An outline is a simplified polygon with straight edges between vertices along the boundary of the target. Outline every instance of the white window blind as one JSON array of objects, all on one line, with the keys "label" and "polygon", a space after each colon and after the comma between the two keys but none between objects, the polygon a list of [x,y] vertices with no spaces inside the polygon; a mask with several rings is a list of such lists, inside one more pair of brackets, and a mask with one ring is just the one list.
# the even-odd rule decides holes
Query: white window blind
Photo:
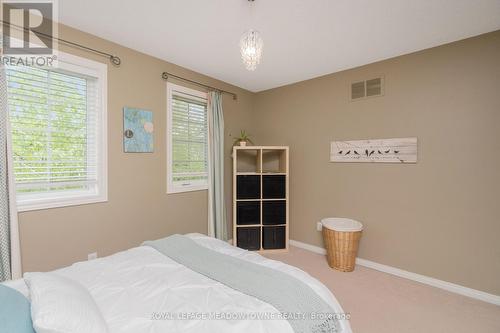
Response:
[{"label": "white window blind", "polygon": [[101,198],[105,189],[103,185],[102,136],[103,117],[98,78],[83,74],[56,69],[49,69],[21,66],[7,67],[8,98],[12,135],[13,167],[16,184],[18,205],[22,211],[24,206],[35,209],[55,207],[82,203],[78,199],[88,200],[94,198]]},{"label": "white window blind", "polygon": [[207,184],[208,156],[207,152],[208,146],[207,141],[208,137],[207,132],[207,102],[206,98],[201,97],[200,92],[194,91],[190,94],[186,88],[181,89],[179,87],[170,90],[170,96],[169,117],[170,121],[169,130],[170,143],[169,141],[170,155],[169,178],[170,192],[179,192],[192,190],[207,189]]}]

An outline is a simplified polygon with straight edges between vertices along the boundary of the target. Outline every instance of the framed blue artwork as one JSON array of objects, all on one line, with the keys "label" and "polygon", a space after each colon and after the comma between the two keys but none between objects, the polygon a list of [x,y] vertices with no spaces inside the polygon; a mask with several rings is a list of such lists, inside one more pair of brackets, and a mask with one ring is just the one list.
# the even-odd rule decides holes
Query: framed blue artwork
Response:
[{"label": "framed blue artwork", "polygon": [[153,112],[135,108],[125,107],[123,109],[124,141],[124,152],[129,153],[153,153],[153,134],[154,130],[153,121]]}]

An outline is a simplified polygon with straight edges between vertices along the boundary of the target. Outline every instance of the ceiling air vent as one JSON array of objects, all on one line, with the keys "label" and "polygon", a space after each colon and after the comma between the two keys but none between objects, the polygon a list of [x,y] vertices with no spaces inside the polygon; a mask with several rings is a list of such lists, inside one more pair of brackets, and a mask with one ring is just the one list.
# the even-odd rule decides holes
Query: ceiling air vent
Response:
[{"label": "ceiling air vent", "polygon": [[371,79],[364,81],[355,82],[351,84],[351,100],[355,100],[364,99],[368,97],[381,96],[383,93],[383,77]]}]

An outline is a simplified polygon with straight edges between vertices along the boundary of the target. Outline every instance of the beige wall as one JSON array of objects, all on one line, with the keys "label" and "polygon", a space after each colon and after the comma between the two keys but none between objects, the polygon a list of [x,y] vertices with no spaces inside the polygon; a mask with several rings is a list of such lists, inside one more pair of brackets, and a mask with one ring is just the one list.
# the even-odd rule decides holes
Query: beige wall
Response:
[{"label": "beige wall", "polygon": [[[161,78],[161,72],[167,71],[238,93],[237,102],[225,95],[223,105],[226,124],[227,152],[231,145],[229,134],[239,133],[240,128],[250,128],[253,94],[160,60],[66,27],[60,27],[60,37],[114,53],[121,57],[123,63],[118,69],[108,64],[108,167],[109,201],[104,203],[19,213],[23,271],[49,270],[87,259],[87,254],[96,251],[102,256],[138,245],[144,240],[164,237],[172,233],[207,232],[207,193],[204,191],[166,195],[166,84]],[[122,146],[122,109],[125,105],[153,110],[155,130],[154,136],[155,152],[151,154],[124,154]],[[105,58],[70,48],[61,47],[62,50],[109,64]],[[230,182],[230,157],[228,153],[227,159],[227,178]]]},{"label": "beige wall", "polygon": [[[486,35],[264,92],[256,95],[257,144],[289,145],[291,167],[291,239],[322,246],[321,234],[316,231],[316,224],[322,217],[335,216],[350,217],[364,222],[365,230],[361,243],[360,257],[492,293],[500,295],[500,215],[499,211],[500,193],[500,31]],[[419,138],[419,160],[417,165],[329,163],[329,142],[335,140],[405,137]],[[372,78],[381,74],[386,76],[385,96],[354,102],[349,102],[349,86],[352,81]]]},{"label": "beige wall", "polygon": [[[158,238],[176,232],[206,232],[207,206],[206,191],[166,195],[165,118],[166,100],[165,83],[159,75],[165,70],[239,93],[238,101],[224,96],[227,153],[231,145],[229,134],[237,134],[242,127],[253,133],[257,144],[289,144],[291,151],[291,239],[322,246],[321,235],[315,229],[316,221],[327,216],[344,216],[358,219],[366,225],[359,254],[363,258],[500,295],[500,219],[497,210],[500,194],[500,32],[487,35],[260,93],[254,94],[160,60],[66,27],[60,27],[61,37],[118,54],[124,63],[118,68],[108,65],[108,115],[109,201],[105,203],[20,213],[20,229],[24,271],[49,270],[86,259],[88,253],[96,251],[102,256],[140,244],[143,240]],[[417,136],[419,140],[419,161],[416,165],[348,164],[329,164],[329,141],[338,139],[388,138]],[[122,106],[133,106],[153,110],[155,126],[155,152],[151,154],[124,154],[122,146]],[[349,103],[349,83],[355,80],[371,78],[380,74],[386,75],[386,96]],[[230,220],[230,155],[226,156],[226,172],[228,215]],[[106,59],[63,46],[64,51],[107,63]]]}]

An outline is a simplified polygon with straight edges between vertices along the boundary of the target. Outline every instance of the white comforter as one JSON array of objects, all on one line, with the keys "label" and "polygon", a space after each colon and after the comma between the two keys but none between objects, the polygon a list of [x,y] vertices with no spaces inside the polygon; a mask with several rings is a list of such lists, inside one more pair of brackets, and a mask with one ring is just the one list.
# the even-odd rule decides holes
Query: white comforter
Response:
[{"label": "white comforter", "polygon": [[[266,314],[279,314],[274,307],[255,298],[241,293],[197,273],[177,263],[150,247],[141,246],[106,257],[95,260],[77,263],[69,267],[58,270],[56,272],[81,283],[90,291],[105,319],[111,332],[122,333],[162,333],[167,332],[200,333],[246,332],[251,333],[293,333],[291,326],[283,319],[260,319],[244,320],[255,313]],[[306,283],[314,290],[338,313],[344,312],[332,293],[320,282],[299,269],[232,246],[224,242],[199,234],[187,234],[196,242],[210,249],[282,271],[294,276]],[[28,295],[26,286],[21,279],[8,284]],[[212,316],[223,318],[229,316],[242,316],[231,320],[206,320],[198,316]],[[348,321],[341,320],[341,333],[351,333]]]}]

